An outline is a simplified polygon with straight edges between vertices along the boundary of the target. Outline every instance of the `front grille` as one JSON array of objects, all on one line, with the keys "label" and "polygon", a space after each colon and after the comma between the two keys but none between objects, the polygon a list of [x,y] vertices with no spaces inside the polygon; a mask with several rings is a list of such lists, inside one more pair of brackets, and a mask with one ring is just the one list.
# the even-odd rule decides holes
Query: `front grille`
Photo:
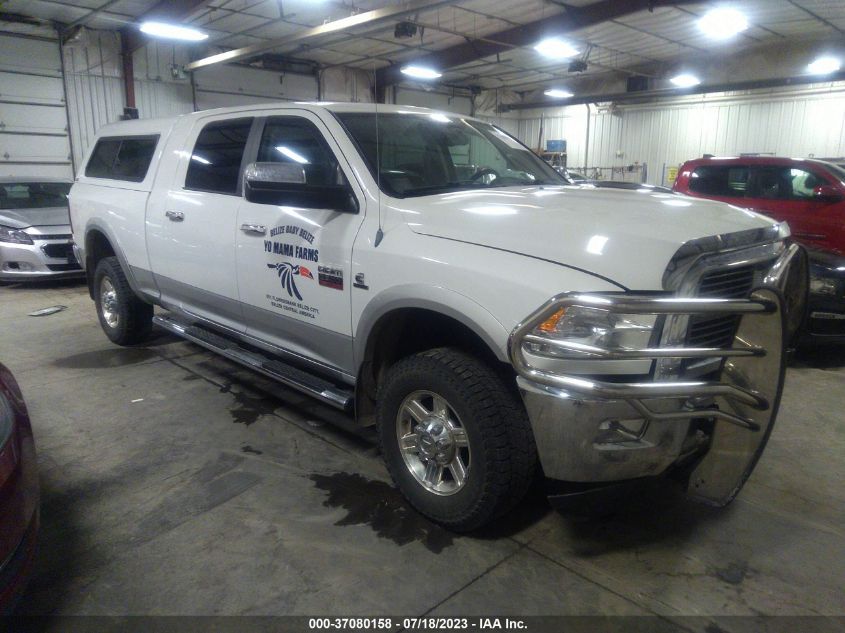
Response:
[{"label": "front grille", "polygon": [[[736,299],[748,298],[753,287],[755,278],[755,267],[751,265],[740,266],[715,270],[703,276],[698,288],[697,297]],[[741,317],[734,315],[699,315],[690,318],[687,336],[687,345],[695,347],[731,347]]]},{"label": "front grille", "polygon": [[717,270],[706,274],[702,279],[696,296],[712,298],[725,298],[734,299],[747,298],[753,286],[755,274],[755,269],[752,264]]},{"label": "front grille", "polygon": [[72,245],[69,243],[56,243],[54,244],[47,244],[40,247],[46,256],[55,259],[68,259],[72,257]]},{"label": "front grille", "polygon": [[74,263],[70,263],[66,264],[48,264],[47,267],[50,271],[57,272],[63,272],[70,271],[81,270],[81,265]]}]

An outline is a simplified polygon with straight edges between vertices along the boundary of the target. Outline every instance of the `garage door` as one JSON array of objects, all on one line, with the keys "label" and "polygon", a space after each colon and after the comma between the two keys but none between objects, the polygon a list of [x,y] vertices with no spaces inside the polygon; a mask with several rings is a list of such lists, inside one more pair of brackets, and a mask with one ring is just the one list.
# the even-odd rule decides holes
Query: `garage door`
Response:
[{"label": "garage door", "polygon": [[54,41],[0,35],[0,176],[47,177],[73,177],[70,155],[67,115],[58,44]]}]

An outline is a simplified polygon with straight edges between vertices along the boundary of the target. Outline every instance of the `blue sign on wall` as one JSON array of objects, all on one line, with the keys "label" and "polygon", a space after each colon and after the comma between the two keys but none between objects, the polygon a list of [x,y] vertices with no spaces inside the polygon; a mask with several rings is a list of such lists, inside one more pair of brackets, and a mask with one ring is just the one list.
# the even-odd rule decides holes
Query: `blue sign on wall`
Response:
[{"label": "blue sign on wall", "polygon": [[546,151],[555,152],[566,152],[566,140],[547,140],[546,145]]}]

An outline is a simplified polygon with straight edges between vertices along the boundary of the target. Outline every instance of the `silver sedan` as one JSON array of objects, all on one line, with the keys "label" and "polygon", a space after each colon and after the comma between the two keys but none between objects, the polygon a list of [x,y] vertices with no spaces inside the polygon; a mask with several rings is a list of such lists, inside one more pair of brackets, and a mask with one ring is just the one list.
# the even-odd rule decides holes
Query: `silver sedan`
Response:
[{"label": "silver sedan", "polygon": [[0,178],[0,282],[30,281],[83,275],[83,271],[73,255],[67,195],[72,183],[62,180],[15,178]]}]

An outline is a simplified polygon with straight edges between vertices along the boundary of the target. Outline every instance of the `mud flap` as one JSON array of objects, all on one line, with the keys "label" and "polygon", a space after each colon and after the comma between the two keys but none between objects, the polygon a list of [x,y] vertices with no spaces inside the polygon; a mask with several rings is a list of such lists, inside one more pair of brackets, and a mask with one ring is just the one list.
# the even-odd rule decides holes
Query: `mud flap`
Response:
[{"label": "mud flap", "polygon": [[715,422],[709,450],[691,472],[688,483],[688,495],[711,505],[724,506],[731,502],[747,481],[766,445],[776,419],[784,382],[785,364],[786,321],[783,309],[783,298],[778,290],[766,287],[754,290],[750,298],[770,302],[777,307],[774,312],[745,314],[742,318],[735,338],[734,347],[741,348],[755,346],[764,348],[766,352],[764,357],[734,357],[726,359],[722,374],[722,382],[755,391],[767,401],[769,406],[764,410],[721,398],[717,402],[720,408],[753,421],[760,429],[753,430],[722,421]]}]

